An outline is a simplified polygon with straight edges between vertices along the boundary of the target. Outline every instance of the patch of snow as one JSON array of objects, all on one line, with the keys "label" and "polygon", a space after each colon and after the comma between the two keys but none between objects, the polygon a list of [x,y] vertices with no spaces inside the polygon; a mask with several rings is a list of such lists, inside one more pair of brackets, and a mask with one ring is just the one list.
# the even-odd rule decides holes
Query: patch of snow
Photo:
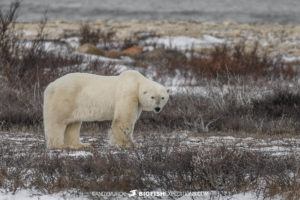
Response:
[{"label": "patch of snow", "polygon": [[93,156],[93,154],[91,152],[87,151],[80,150],[78,151],[73,151],[57,150],[49,150],[49,152],[47,153],[50,157],[52,156],[56,156],[58,152],[59,153],[59,157],[86,157]]},{"label": "patch of snow", "polygon": [[[262,195],[258,195],[253,191],[231,195],[227,195],[223,196],[214,191],[185,192],[164,192],[158,190],[156,194],[173,194],[171,193],[177,194],[176,196],[172,196],[172,199],[181,200],[205,200],[209,199],[224,200],[261,200],[265,199],[268,200],[271,198],[265,198],[264,199]],[[5,192],[2,190],[0,190],[0,200],[70,200],[82,200],[89,199],[88,196],[81,194],[72,194],[72,192],[66,191],[61,192],[52,194],[42,194],[36,191],[28,190],[19,190],[15,193],[11,192]],[[130,193],[126,194],[127,193],[122,193],[122,195],[118,196],[104,196],[99,193],[98,197],[101,197],[105,199],[109,199],[113,197],[113,199],[141,199],[141,200],[146,198],[151,200],[152,199],[170,199],[170,197],[166,195],[158,196],[140,196],[142,197],[137,196],[137,190],[134,196],[129,198]],[[277,197],[272,197],[273,200],[278,200],[283,198],[279,196],[275,196]],[[97,196],[97,192],[94,193],[95,197]],[[182,195],[177,195],[182,193],[184,193],[183,197]],[[105,192],[104,194],[109,194],[109,192]]]},{"label": "patch of snow", "polygon": [[37,34],[37,32],[35,31],[26,30],[22,30],[20,33],[24,36],[26,37],[31,36],[36,36]]},{"label": "patch of snow", "polygon": [[295,56],[290,57],[286,56],[282,56],[282,60],[285,62],[295,62],[300,61],[300,57],[293,57]]},{"label": "patch of snow", "polygon": [[[73,151],[75,152],[70,152],[64,155],[66,155],[66,156],[75,157],[85,157],[92,156],[94,155],[90,152],[84,151]],[[65,154],[61,154],[63,155]]]},{"label": "patch of snow", "polygon": [[96,60],[104,62],[119,62],[123,60],[117,59],[113,59],[102,56],[100,56],[88,54],[76,52],[75,54],[81,55],[85,57],[86,59],[94,61],[92,60]]},{"label": "patch of snow", "polygon": [[198,94],[202,96],[207,96],[208,94],[207,87],[201,86],[172,86],[168,87],[170,88],[172,93],[177,94],[183,94],[196,95]]},{"label": "patch of snow", "polygon": [[43,141],[38,138],[36,138],[22,137],[23,138],[19,137],[10,137],[9,140],[18,141]]},{"label": "patch of snow", "polygon": [[120,64],[116,64],[114,67],[116,71],[117,70],[118,73],[121,73],[127,70],[131,69],[130,66],[128,66]]},{"label": "patch of snow", "polygon": [[218,136],[202,137],[189,137],[185,140],[180,143],[188,146],[201,147],[205,146],[211,148],[218,146],[224,145],[233,145],[240,149],[252,151],[256,151],[265,152],[269,153],[274,156],[282,156],[289,155],[297,153],[300,153],[300,139],[293,138],[292,143],[289,138],[285,139],[285,138],[279,140],[267,141],[263,139],[257,139],[249,137],[245,138],[236,137],[228,136]]},{"label": "patch of snow", "polygon": [[[173,48],[181,50],[185,50],[194,48],[198,48],[212,45],[213,44],[221,44],[225,42],[225,40],[208,35],[203,35],[203,39],[199,39],[191,37],[183,36],[172,36],[158,37],[150,38],[145,41],[145,44],[151,47],[152,45],[150,44],[157,44],[163,46],[167,48]],[[147,46],[144,50],[149,50]]]},{"label": "patch of snow", "polygon": [[24,190],[19,190],[14,193],[12,192],[6,192],[2,190],[0,190],[0,200],[63,200],[67,199],[78,200],[82,200],[89,199],[85,196],[81,195],[80,196],[71,194],[67,191],[51,194],[42,194],[36,191],[28,190],[22,189]]},{"label": "patch of snow", "polygon": [[91,142],[95,142],[99,140],[95,138],[94,138],[89,138],[88,141]]},{"label": "patch of snow", "polygon": [[70,38],[61,39],[62,42],[66,42],[69,46],[75,49],[79,47],[80,46],[79,41],[80,40],[79,37],[68,37]]},{"label": "patch of snow", "polygon": [[226,41],[223,39],[217,38],[209,35],[205,35],[203,36],[206,42],[214,44],[220,43],[224,43]]},{"label": "patch of snow", "polygon": [[295,40],[295,37],[293,41],[285,41],[284,44],[297,46],[298,45],[300,44],[300,40],[298,39]]}]

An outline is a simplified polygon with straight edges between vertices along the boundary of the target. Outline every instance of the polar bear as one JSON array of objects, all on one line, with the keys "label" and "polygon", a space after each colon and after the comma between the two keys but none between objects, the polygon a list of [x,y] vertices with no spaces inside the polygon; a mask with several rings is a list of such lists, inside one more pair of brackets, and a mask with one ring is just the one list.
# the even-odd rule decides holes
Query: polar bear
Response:
[{"label": "polar bear", "polygon": [[138,72],[133,70],[122,72],[119,76],[103,76],[85,73],[71,73],[59,78],[47,86],[44,93],[44,98],[43,113],[46,144],[48,149],[65,148],[78,149],[90,146],[80,142],[80,129],[82,121],[97,121],[112,120],[112,129],[110,132],[110,144],[116,147],[131,147],[135,146],[132,135],[134,126],[142,111],[153,111],[158,114],[169,100],[169,90],[160,84],[146,78]]}]

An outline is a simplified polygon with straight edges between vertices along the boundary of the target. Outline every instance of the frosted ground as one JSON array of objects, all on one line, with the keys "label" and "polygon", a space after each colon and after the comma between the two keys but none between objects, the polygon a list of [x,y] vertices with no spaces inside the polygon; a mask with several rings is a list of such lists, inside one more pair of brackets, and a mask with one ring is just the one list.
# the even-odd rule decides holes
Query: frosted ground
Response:
[{"label": "frosted ground", "polygon": [[[38,194],[37,192],[35,195],[34,191],[22,190],[21,190],[14,194],[8,193],[1,194],[0,199],[3,200],[61,200],[65,199],[84,200],[88,200],[89,198],[84,195],[80,195],[78,196],[69,194],[68,192],[61,192],[56,194],[46,195]],[[228,200],[257,200],[264,199],[263,197],[259,197],[253,192],[249,192],[228,196],[224,196],[214,195],[213,192],[202,192],[202,195],[201,193],[196,196],[191,197],[189,196],[183,196],[179,198],[174,197],[176,198],[173,199],[182,200],[205,200],[209,199]],[[127,197],[124,194],[124,197],[119,198],[121,199],[134,199],[131,197]],[[168,199],[170,198],[159,197],[160,200]],[[281,198],[279,197],[275,197],[274,200],[280,200]],[[151,199],[155,199],[158,197],[155,197]],[[145,198],[140,198],[143,199]]]},{"label": "frosted ground", "polygon": [[[282,138],[278,139],[266,138],[243,137],[223,136],[195,136],[195,133],[189,132],[178,132],[171,134],[171,138],[175,137],[180,140],[180,144],[179,148],[194,148],[203,151],[209,151],[218,146],[222,146],[227,145],[242,150],[259,151],[276,157],[279,156],[294,156],[299,157],[300,153],[300,138]],[[16,133],[2,132],[0,136],[0,140],[6,145],[14,148],[10,154],[15,157],[22,156],[29,154],[34,157],[38,157],[39,150],[33,150],[44,146],[44,136],[40,134],[17,132]],[[121,154],[126,152],[112,148],[108,144],[107,132],[97,133],[97,136],[89,136],[85,133],[81,138],[82,141],[92,143],[94,150],[79,151],[63,150],[47,151],[48,156],[73,157],[80,158],[93,157],[93,151],[101,152],[101,154]],[[71,190],[46,195],[38,191],[21,189],[16,191],[15,193],[9,192],[5,192],[5,190],[1,189],[0,200],[15,200],[40,199],[44,200],[53,199],[90,199],[89,195]],[[235,200],[242,199],[246,200],[263,199],[265,198],[263,196],[254,192],[249,192],[232,195],[221,195],[213,191],[209,191],[205,192],[199,192],[192,198],[202,200],[211,198],[212,199],[228,200],[231,199]],[[186,200],[192,199],[187,192],[186,196],[179,197],[175,197],[175,199]],[[135,136],[136,140],[143,144],[143,138],[137,135]],[[118,199],[130,199],[126,193]],[[281,199],[281,197],[279,196],[271,199]],[[169,199],[169,197],[164,197],[161,199]],[[99,196],[103,195],[99,191]]]},{"label": "frosted ground", "polygon": [[[218,146],[227,145],[243,150],[263,152],[275,157],[280,156],[292,156],[299,157],[300,151],[300,138],[281,137],[275,138],[266,136],[263,138],[252,136],[229,136],[216,132],[211,135],[207,134],[200,134],[190,131],[177,131],[168,135],[169,138],[176,137],[179,141],[179,147],[183,148],[187,147],[196,149],[198,148],[204,151],[208,151]],[[187,94],[199,94],[205,96],[209,96],[212,90],[220,96],[224,96],[233,89],[237,95],[241,94],[241,101],[246,101],[254,97],[259,98],[264,95],[273,92],[267,87],[249,87],[245,86],[239,87],[222,86],[222,88],[214,86],[202,87],[204,86],[191,86],[194,81],[189,79],[188,84],[179,71],[175,76],[169,77],[164,77],[161,81],[172,89],[172,94],[176,94],[180,93]],[[43,147],[45,142],[43,134],[39,134],[27,132],[1,132],[0,139],[6,145],[13,147],[12,156],[21,156],[25,154],[30,154],[34,157],[34,149]],[[151,50],[151,44],[155,42],[164,46],[184,50],[203,45],[210,46],[218,44],[226,43],[226,39],[218,38],[207,35],[202,39],[197,39],[183,36],[173,37],[151,38],[145,41],[146,49]],[[13,199],[46,199],[89,199],[89,196],[75,191],[69,191],[46,195],[36,191],[22,189],[13,193],[0,190],[0,200]],[[102,132],[91,136],[89,134],[83,133],[81,137],[82,141],[92,143],[95,150],[104,154],[108,153],[113,154],[118,154],[123,152],[112,148],[108,144],[107,132]],[[208,191],[199,196],[193,198],[196,199],[202,199],[213,198],[222,200],[229,199],[243,199],[247,200],[254,199],[263,199],[263,197],[251,191],[230,196],[221,196],[212,191]],[[129,69],[137,69],[130,64],[134,61],[128,57],[123,57],[120,59],[110,59],[102,57],[80,54],[85,56],[86,61],[94,59],[109,63],[114,63],[115,69],[119,72]],[[46,151],[49,156],[58,152],[60,157],[69,157],[84,158],[93,156],[93,150],[79,151],[63,151]],[[149,78],[157,76],[155,70],[154,72],[151,67],[142,72]],[[65,40],[73,47],[78,47],[78,38],[70,38]],[[55,51],[56,48],[62,47],[48,42],[45,47],[50,51]],[[135,139],[142,144],[146,141],[136,133]],[[300,60],[300,58],[286,58],[286,61],[291,61]],[[177,199],[184,200],[188,200],[192,198],[184,196]],[[296,82],[289,87],[295,87]],[[273,199],[281,199],[281,197],[276,197]],[[80,66],[84,69],[85,65]],[[72,65],[67,68],[72,68]]]}]

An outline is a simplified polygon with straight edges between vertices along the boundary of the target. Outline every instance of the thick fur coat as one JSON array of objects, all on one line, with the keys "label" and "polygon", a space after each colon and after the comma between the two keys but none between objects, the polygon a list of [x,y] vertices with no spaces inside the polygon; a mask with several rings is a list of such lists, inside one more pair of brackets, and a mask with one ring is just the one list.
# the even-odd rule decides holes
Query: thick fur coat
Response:
[{"label": "thick fur coat", "polygon": [[48,149],[61,148],[66,148],[77,149],[89,146],[89,144],[84,144],[80,142],[80,129],[82,121],[99,121],[112,120],[112,129],[110,135],[110,143],[118,147],[131,147],[135,145],[132,136],[135,123],[143,110],[148,111],[160,112],[167,102],[169,97],[169,90],[158,83],[150,80],[146,78],[137,71],[130,70],[122,73],[118,76],[102,76],[84,73],[74,73],[68,74],[56,80],[48,85],[44,93],[44,104],[43,111],[45,134]]}]

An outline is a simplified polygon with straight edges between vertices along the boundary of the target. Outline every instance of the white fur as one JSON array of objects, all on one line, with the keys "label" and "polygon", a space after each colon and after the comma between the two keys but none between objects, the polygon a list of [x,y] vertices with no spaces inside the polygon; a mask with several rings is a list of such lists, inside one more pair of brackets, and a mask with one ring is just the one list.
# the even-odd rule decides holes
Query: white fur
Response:
[{"label": "white fur", "polygon": [[157,83],[146,78],[137,71],[129,70],[117,76],[102,76],[84,73],[74,73],[68,74],[56,80],[48,85],[44,93],[44,125],[47,144],[47,148],[51,149],[56,148],[70,148],[77,149],[90,145],[80,143],[80,127],[82,121],[96,121],[113,120],[112,125],[112,130],[110,134],[110,141],[112,145],[124,147],[130,147],[135,145],[132,136],[135,123],[143,110],[148,111],[160,112],[169,99],[169,90]]}]

